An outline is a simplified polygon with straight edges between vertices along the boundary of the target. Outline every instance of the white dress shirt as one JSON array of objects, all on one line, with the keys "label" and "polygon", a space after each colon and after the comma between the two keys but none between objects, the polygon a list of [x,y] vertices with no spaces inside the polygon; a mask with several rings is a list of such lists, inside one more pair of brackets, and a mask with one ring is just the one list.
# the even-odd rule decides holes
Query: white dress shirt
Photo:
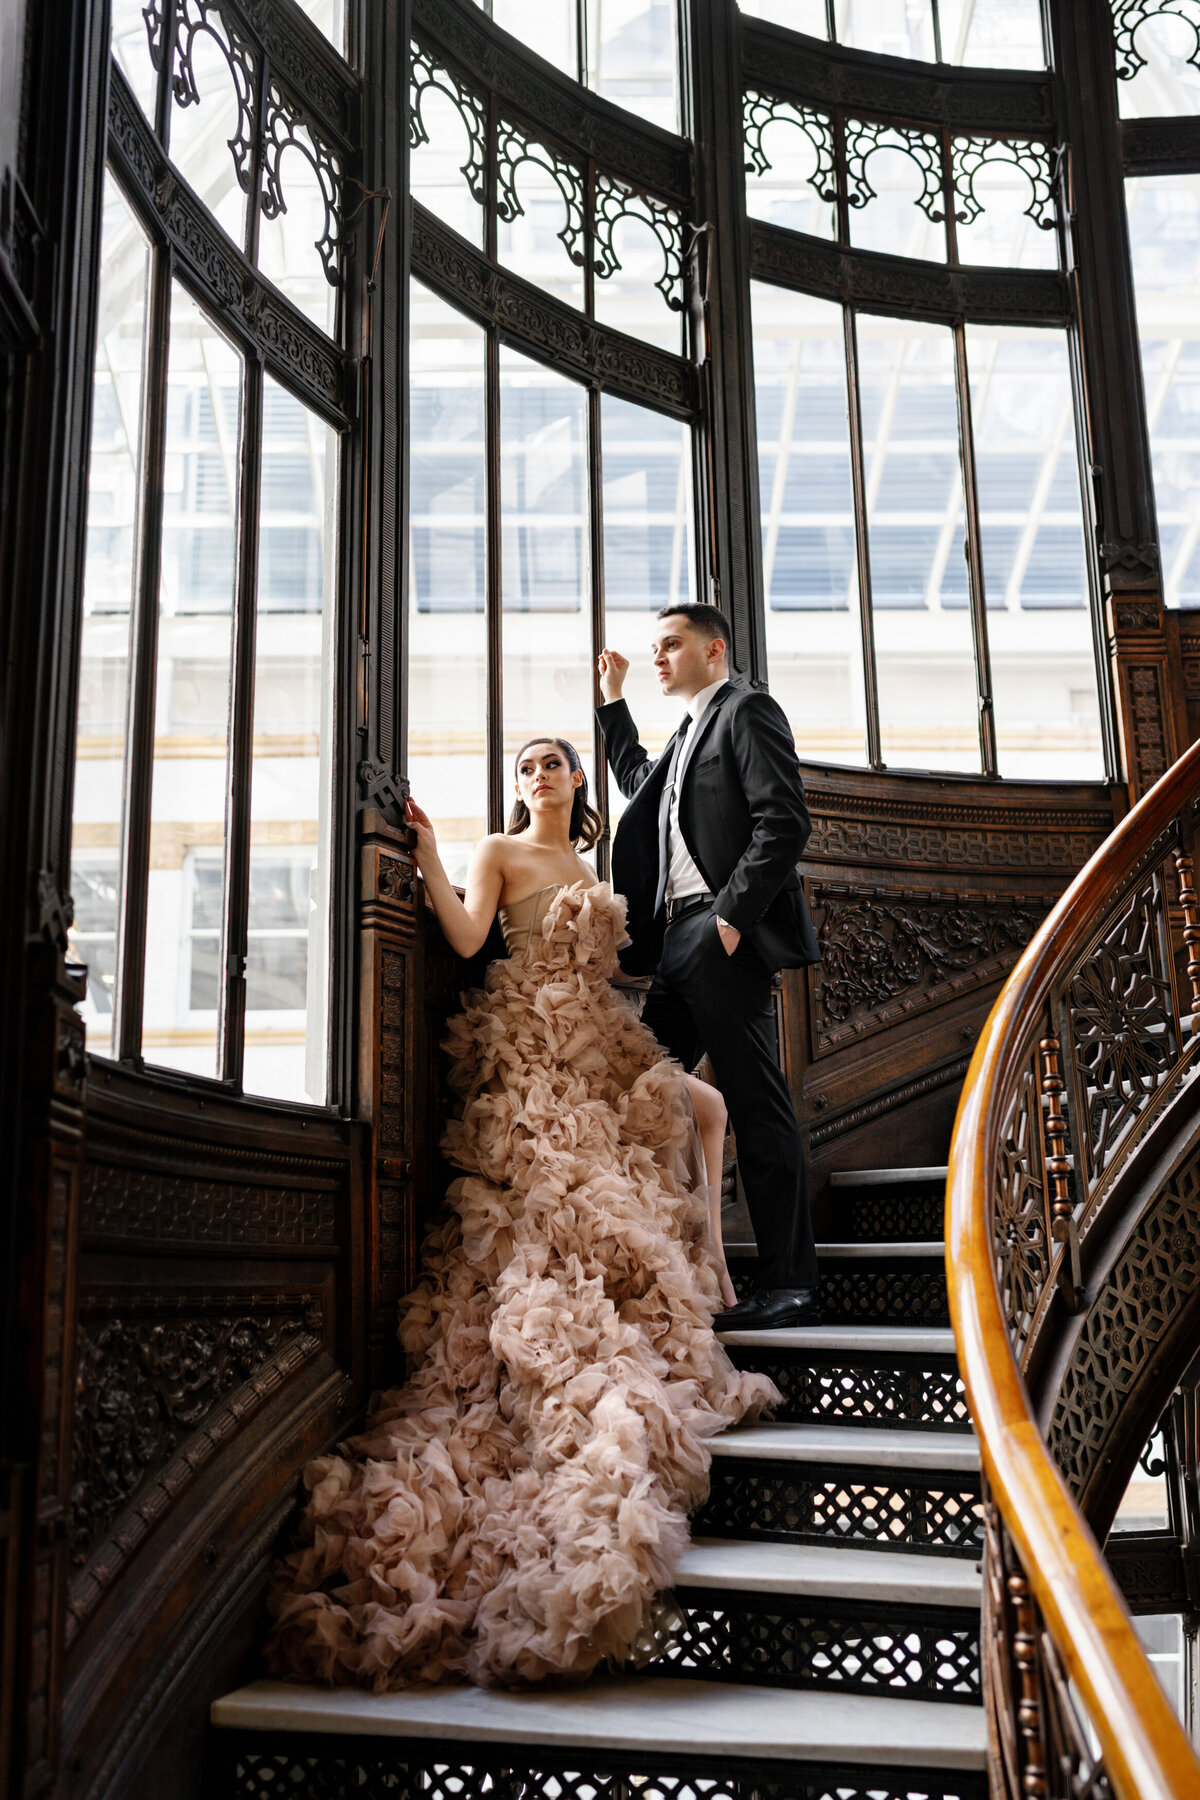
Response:
[{"label": "white dress shirt", "polygon": [[679,825],[679,803],[683,780],[697,736],[697,727],[704,710],[727,682],[729,677],[722,677],[697,691],[687,703],[692,722],[675,769],[668,816],[668,872],[666,892],[673,900],[707,892],[707,883],[689,852]]}]

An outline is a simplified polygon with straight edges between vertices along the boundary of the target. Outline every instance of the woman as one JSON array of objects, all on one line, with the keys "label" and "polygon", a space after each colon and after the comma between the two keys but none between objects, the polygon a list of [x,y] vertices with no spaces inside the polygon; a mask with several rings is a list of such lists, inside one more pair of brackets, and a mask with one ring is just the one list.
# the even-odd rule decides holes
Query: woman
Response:
[{"label": "woman", "polygon": [[[447,1216],[427,1241],[423,1278],[405,1306],[400,1336],[416,1367],[406,1387],[384,1395],[362,1436],[309,1466],[300,1547],[281,1565],[272,1588],[269,1658],[276,1671],[384,1689],[449,1679],[513,1686],[590,1673],[601,1660],[625,1661],[649,1641],[655,1604],[687,1539],[687,1515],[707,1491],[707,1437],[778,1399],[765,1377],[736,1373],[710,1330],[721,1297],[685,1080],[612,987],[625,907],[575,853],[599,834],[577,754],[563,740],[530,742],[516,758],[517,802],[508,834],[488,836],[475,851],[462,901],[445,876],[427,815],[410,803],[418,866],[448,942],[465,957],[481,948],[498,908],[509,950],[450,1026],[451,1082],[463,1104],[443,1143],[464,1176],[450,1185]],[[719,1173],[722,1115],[696,1082],[713,1172]]]}]

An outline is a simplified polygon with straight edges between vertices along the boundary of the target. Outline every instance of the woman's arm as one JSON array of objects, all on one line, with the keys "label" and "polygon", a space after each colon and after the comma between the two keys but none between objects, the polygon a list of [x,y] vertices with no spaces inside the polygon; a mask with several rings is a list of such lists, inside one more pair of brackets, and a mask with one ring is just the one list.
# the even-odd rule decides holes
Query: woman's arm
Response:
[{"label": "woman's arm", "polygon": [[474,852],[469,866],[464,899],[460,900],[445,871],[438,853],[433,825],[423,809],[409,799],[405,816],[417,839],[414,858],[442,930],[449,944],[461,957],[470,958],[483,946],[495,917],[504,882],[503,840],[493,836],[483,839]]}]

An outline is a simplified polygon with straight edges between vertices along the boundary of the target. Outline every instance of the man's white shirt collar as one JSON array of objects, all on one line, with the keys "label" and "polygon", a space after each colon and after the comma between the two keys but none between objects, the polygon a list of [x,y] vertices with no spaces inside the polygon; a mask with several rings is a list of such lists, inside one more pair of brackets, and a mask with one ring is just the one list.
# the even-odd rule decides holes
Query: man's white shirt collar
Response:
[{"label": "man's white shirt collar", "polygon": [[730,680],[729,676],[720,678],[697,691],[686,703],[693,723],[699,719],[702,713],[723,686]]}]

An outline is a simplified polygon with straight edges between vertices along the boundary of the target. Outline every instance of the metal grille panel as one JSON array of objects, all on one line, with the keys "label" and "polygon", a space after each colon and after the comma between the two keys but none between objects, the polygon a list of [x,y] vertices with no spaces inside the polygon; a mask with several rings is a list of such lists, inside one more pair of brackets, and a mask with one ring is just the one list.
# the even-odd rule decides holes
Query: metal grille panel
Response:
[{"label": "metal grille panel", "polygon": [[893,1480],[875,1470],[870,1482],[848,1482],[845,1471],[827,1467],[739,1462],[714,1464],[709,1497],[694,1518],[696,1534],[730,1537],[752,1537],[788,1541],[853,1541],[979,1556],[982,1544],[982,1513],[979,1482],[956,1473],[932,1474],[897,1473]]},{"label": "metal grille panel", "polygon": [[821,1360],[729,1345],[730,1353],[739,1368],[769,1375],[783,1393],[783,1406],[774,1410],[776,1420],[801,1422],[842,1420],[859,1425],[875,1425],[893,1428],[936,1426],[963,1431],[970,1430],[970,1420],[961,1381],[953,1364],[936,1366],[935,1359],[911,1359],[894,1355],[884,1364],[865,1357],[835,1355]]}]

